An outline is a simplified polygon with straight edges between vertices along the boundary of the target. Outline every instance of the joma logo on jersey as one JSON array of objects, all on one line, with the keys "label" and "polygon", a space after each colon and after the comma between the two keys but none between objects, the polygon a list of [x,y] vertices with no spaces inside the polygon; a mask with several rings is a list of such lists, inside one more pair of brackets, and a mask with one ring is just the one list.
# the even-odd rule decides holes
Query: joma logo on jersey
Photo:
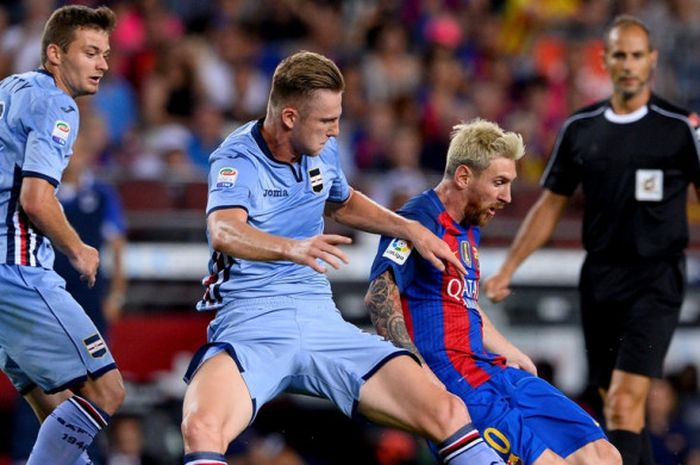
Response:
[{"label": "joma logo on jersey", "polygon": [[323,179],[320,168],[313,168],[308,171],[310,184],[312,189],[314,193],[321,193],[323,189]]},{"label": "joma logo on jersey", "polygon": [[288,191],[285,189],[264,189],[263,192],[263,197],[288,197]]}]

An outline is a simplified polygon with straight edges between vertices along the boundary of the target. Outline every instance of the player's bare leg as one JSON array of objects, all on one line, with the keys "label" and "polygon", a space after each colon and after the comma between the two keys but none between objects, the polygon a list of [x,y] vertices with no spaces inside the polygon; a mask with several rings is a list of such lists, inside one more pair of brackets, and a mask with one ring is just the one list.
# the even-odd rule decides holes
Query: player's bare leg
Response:
[{"label": "player's bare leg", "polygon": [[248,389],[234,361],[225,351],[207,360],[198,370],[189,385],[184,398],[182,431],[187,464],[189,456],[192,462],[204,457],[211,461],[205,463],[224,463],[223,456],[230,442],[247,427],[253,415],[252,402]]},{"label": "player's bare leg", "polygon": [[647,453],[644,449],[645,445],[642,435],[647,434],[644,430],[645,418],[645,407],[652,380],[646,376],[622,371],[617,369],[613,371],[609,388],[604,397],[604,412],[609,440],[620,450],[624,465],[637,464],[641,455]]},{"label": "player's bare leg", "polygon": [[604,439],[600,439],[587,444],[568,456],[565,461],[572,465],[622,465],[622,460],[621,455],[613,445]]},{"label": "player's bare leg", "polygon": [[113,369],[96,378],[89,378],[79,386],[71,389],[75,394],[65,391],[54,396],[46,395],[35,389],[27,395],[27,399],[42,423],[33,449],[26,465],[42,465],[49,463],[68,465],[90,463],[85,452],[97,433],[105,428],[110,418],[123,403],[125,393],[121,375],[118,370]]},{"label": "player's bare leg", "polygon": [[358,411],[369,419],[378,423],[407,430],[437,443],[444,463],[454,465],[490,465],[503,463],[499,456],[484,442],[473,427],[465,405],[461,400],[430,380],[416,362],[408,357],[400,356],[389,361],[361,387]]},{"label": "player's bare leg", "polygon": [[24,398],[31,407],[40,422],[43,422],[46,417],[59,405],[64,401],[72,396],[72,394],[68,389],[55,394],[46,394],[37,386],[36,386],[25,394]]}]

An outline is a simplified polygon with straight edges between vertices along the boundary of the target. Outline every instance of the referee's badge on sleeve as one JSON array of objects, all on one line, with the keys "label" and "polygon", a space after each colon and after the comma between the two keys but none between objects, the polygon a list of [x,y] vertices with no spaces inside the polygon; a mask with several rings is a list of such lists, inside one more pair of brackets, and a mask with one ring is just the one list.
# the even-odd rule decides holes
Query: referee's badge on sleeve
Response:
[{"label": "referee's badge on sleeve", "polygon": [[635,198],[639,201],[661,201],[663,198],[663,170],[641,169],[636,170],[636,179]]},{"label": "referee's badge on sleeve", "polygon": [[400,265],[404,264],[410,255],[413,247],[411,243],[407,241],[402,239],[394,238],[390,243],[383,254],[383,256],[396,263]]}]

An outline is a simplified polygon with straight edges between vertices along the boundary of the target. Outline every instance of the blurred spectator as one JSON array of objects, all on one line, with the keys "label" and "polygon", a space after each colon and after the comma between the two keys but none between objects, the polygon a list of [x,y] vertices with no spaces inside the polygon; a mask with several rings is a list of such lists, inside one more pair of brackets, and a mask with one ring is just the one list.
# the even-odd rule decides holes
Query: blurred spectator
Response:
[{"label": "blurred spectator", "polygon": [[156,59],[153,73],[146,77],[141,89],[142,117],[148,128],[169,123],[177,123],[186,125],[193,114],[193,108],[202,100],[204,93],[197,71],[195,54],[196,48],[187,39],[175,42],[163,44],[156,49]]},{"label": "blurred spectator", "polygon": [[650,435],[652,448],[657,465],[676,465],[684,462],[690,448],[688,437],[689,433],[687,426],[678,415],[678,397],[671,384],[667,379],[653,379],[647,403],[647,427]]},{"label": "blurred spectator", "polygon": [[240,461],[232,461],[231,464],[252,465],[305,465],[304,461],[298,453],[292,449],[286,444],[285,439],[282,435],[273,433],[265,436],[259,436],[252,439],[245,457]]},{"label": "blurred spectator", "polygon": [[108,450],[105,460],[105,465],[161,465],[162,462],[144,452],[143,441],[143,434],[141,420],[140,416],[118,415],[112,419],[108,431]]},{"label": "blurred spectator", "polygon": [[53,10],[53,3],[45,0],[23,0],[22,5],[22,19],[20,23],[12,26],[4,32],[0,45],[4,62],[2,68],[4,78],[5,74],[26,72],[38,68],[40,64],[41,44],[41,38],[45,24]]},{"label": "blurred spectator", "polygon": [[406,465],[416,463],[418,449],[415,437],[408,433],[396,430],[385,429],[380,431],[375,446],[375,452],[378,465]]},{"label": "blurred spectator", "polygon": [[403,126],[394,131],[394,137],[391,142],[388,157],[390,169],[376,180],[370,196],[381,204],[392,210],[396,210],[400,207],[410,198],[428,188],[428,181],[419,166],[419,160],[421,149],[421,137],[419,131],[414,127]]},{"label": "blurred spectator", "polygon": [[417,91],[420,81],[420,63],[414,54],[410,52],[407,33],[403,26],[398,22],[388,20],[380,25],[377,31],[373,31],[373,36],[370,40],[372,47],[363,58],[362,66],[366,92],[370,101],[375,102],[387,102],[402,95],[413,95]]},{"label": "blurred spectator", "polygon": [[[95,110],[99,113],[105,124],[109,145],[113,147],[123,143],[127,134],[135,130],[140,118],[137,97],[135,90],[131,83],[117,71],[125,66],[123,62],[128,58],[118,49],[114,49],[111,53],[109,61],[110,71],[100,80],[100,91],[91,100]],[[112,164],[112,160],[101,160],[106,163]]]},{"label": "blurred spectator", "polygon": [[203,176],[207,172],[209,155],[214,151],[223,140],[226,132],[224,125],[224,120],[222,112],[216,107],[212,105],[202,104],[195,108],[191,127],[190,136],[187,142],[186,147],[187,154],[191,163],[200,170]]},{"label": "blurred spectator", "polygon": [[356,165],[359,169],[369,171],[385,170],[388,165],[388,152],[391,141],[395,138],[396,118],[391,104],[372,101],[360,126],[356,128],[356,132],[353,138]]}]

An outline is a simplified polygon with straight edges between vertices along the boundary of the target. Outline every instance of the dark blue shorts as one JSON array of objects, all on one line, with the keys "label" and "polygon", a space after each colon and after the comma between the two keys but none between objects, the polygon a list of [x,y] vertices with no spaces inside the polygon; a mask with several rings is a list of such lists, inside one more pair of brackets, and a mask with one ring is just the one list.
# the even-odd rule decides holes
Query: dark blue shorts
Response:
[{"label": "dark blue shorts", "polygon": [[606,437],[597,422],[579,406],[554,387],[545,381],[522,370],[511,368],[506,368],[476,389],[469,386],[467,382],[451,383],[445,387],[465,400],[474,424],[479,430],[487,443],[496,450],[506,463],[518,463],[515,457],[519,457],[524,465],[532,464],[545,450],[549,449],[564,458],[589,443]]}]

